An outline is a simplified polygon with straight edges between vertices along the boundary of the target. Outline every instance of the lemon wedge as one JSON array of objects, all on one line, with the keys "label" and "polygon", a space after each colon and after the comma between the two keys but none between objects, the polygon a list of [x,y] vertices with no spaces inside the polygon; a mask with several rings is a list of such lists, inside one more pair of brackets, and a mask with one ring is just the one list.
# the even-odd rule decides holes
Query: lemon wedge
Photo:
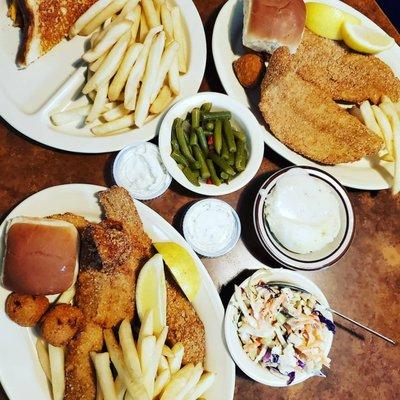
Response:
[{"label": "lemon wedge", "polygon": [[193,301],[199,291],[201,283],[201,278],[197,266],[187,250],[178,244],[173,242],[158,242],[153,245],[162,256],[166,264],[169,268],[175,279],[189,300],[189,301]]},{"label": "lemon wedge", "polygon": [[136,305],[138,314],[141,321],[149,311],[153,310],[153,331],[158,336],[166,325],[166,288],[163,259],[160,254],[157,254],[145,263],[139,274],[136,287]]},{"label": "lemon wedge", "polygon": [[317,35],[334,40],[342,40],[342,24],[346,21],[356,24],[361,24],[360,20],[352,15],[326,4],[315,2],[308,2],[306,5],[306,19],[305,26]]},{"label": "lemon wedge", "polygon": [[395,40],[385,33],[375,30],[365,26],[357,25],[345,21],[342,26],[342,33],[343,39],[347,46],[359,52],[373,54],[383,51],[393,46]]}]

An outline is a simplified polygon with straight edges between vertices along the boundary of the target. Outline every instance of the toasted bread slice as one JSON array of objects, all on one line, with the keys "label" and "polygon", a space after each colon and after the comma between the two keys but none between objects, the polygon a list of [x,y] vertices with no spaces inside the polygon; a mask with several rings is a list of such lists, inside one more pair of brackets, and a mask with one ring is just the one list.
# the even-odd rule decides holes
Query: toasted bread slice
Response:
[{"label": "toasted bread slice", "polygon": [[17,60],[19,66],[24,68],[29,64],[49,51],[60,42],[63,38],[67,36],[71,27],[75,22],[96,0],[18,0],[21,13],[23,17],[23,38]]}]

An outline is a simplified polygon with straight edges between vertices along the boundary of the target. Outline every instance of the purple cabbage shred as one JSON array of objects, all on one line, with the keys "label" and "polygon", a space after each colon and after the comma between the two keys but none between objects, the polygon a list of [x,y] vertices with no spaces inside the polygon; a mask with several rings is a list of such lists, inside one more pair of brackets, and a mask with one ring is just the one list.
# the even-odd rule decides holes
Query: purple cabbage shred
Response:
[{"label": "purple cabbage shred", "polygon": [[295,372],[293,371],[288,374],[288,378],[289,378],[287,382],[287,385],[289,385],[294,381],[295,377]]},{"label": "purple cabbage shred", "polygon": [[272,362],[274,363],[278,363],[279,361],[279,355],[275,354],[272,354]]},{"label": "purple cabbage shred", "polygon": [[316,310],[317,311],[315,311],[319,318],[320,322],[324,323],[327,327],[328,330],[335,334],[336,330],[336,327],[334,323],[330,320],[324,317],[321,312],[320,312]]},{"label": "purple cabbage shred", "polygon": [[301,360],[299,358],[297,361],[297,365],[303,369],[304,369],[306,364]]},{"label": "purple cabbage shred", "polygon": [[271,352],[268,350],[267,350],[262,359],[263,362],[268,363],[266,362],[270,361],[271,357]]}]

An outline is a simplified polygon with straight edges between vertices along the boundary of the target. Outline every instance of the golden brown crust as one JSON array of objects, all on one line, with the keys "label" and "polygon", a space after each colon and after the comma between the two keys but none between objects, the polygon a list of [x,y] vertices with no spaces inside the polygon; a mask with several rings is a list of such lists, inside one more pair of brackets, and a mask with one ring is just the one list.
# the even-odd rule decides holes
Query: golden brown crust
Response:
[{"label": "golden brown crust", "polygon": [[80,234],[84,229],[90,225],[90,222],[85,219],[84,217],[67,212],[68,213],[60,214],[55,214],[48,217],[46,218],[68,222],[74,225],[77,229]]},{"label": "golden brown crust", "polygon": [[234,61],[233,66],[234,71],[237,78],[242,86],[246,88],[250,88],[256,86],[260,82],[261,78],[265,71],[265,65],[263,60],[260,55],[251,53],[247,53],[238,59]]},{"label": "golden brown crust", "polygon": [[276,51],[271,59],[267,73],[262,85],[260,109],[273,134],[283,143],[296,152],[315,161],[325,164],[335,164],[351,162],[358,160],[365,156],[372,155],[379,151],[382,141],[379,137],[365,127],[359,120],[337,105],[327,93],[312,83],[305,81],[293,70],[293,66],[290,61],[290,55],[287,48],[281,48]]}]

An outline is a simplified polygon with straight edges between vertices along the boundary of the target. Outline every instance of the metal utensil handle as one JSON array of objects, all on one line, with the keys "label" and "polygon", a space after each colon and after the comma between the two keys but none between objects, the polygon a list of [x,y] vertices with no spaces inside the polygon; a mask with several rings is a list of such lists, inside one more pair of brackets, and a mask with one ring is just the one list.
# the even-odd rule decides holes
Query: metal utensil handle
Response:
[{"label": "metal utensil handle", "polygon": [[330,308],[325,308],[329,311],[354,324],[361,328],[362,328],[375,335],[381,338],[394,345],[397,343],[393,340],[389,338],[358,322],[342,314],[341,313]]}]

